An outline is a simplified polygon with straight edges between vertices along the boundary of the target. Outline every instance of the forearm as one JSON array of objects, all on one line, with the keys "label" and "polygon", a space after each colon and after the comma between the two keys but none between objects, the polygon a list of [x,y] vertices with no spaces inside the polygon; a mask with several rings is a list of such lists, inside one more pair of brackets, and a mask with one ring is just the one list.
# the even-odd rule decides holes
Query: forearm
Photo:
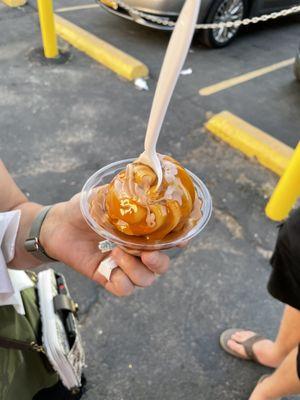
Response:
[{"label": "forearm", "polygon": [[15,248],[15,255],[13,259],[9,264],[10,267],[23,269],[28,268],[34,267],[39,265],[42,263],[37,258],[29,254],[26,250],[24,246],[25,241],[28,237],[32,224],[34,220],[43,207],[42,205],[35,203],[30,202],[26,202],[15,207],[17,209],[21,210],[21,215],[20,222],[16,239]]},{"label": "forearm", "polygon": [[2,161],[0,159],[0,191],[1,195],[0,196],[0,211],[7,211],[11,210],[15,208],[19,205],[23,203],[29,201],[25,195],[19,188],[14,181],[5,167]]},{"label": "forearm", "polygon": [[9,266],[17,268],[26,268],[35,266],[41,263],[27,252],[24,247],[24,243],[29,233],[33,220],[42,208],[42,206],[38,204],[29,202],[27,198],[14,181],[1,160],[0,161],[0,212],[16,210],[20,210],[21,212],[20,222],[16,239],[15,248],[15,255],[13,259],[9,264]]}]

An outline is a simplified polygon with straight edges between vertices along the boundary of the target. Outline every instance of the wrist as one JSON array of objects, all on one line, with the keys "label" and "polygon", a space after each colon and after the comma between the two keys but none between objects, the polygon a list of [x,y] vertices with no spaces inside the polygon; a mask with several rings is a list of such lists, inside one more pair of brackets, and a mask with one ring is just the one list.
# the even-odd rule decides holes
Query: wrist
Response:
[{"label": "wrist", "polygon": [[62,223],[64,203],[58,203],[53,205],[47,214],[41,226],[39,238],[39,242],[46,254],[48,256],[55,260],[59,260],[59,256],[56,251],[57,246],[55,245],[56,239],[56,233],[58,226]]},{"label": "wrist", "polygon": [[32,255],[43,262],[52,262],[57,260],[49,256],[46,252],[41,243],[40,235],[43,224],[48,214],[51,210],[53,206],[45,206],[37,216],[33,222],[28,236],[24,244],[26,250]]}]

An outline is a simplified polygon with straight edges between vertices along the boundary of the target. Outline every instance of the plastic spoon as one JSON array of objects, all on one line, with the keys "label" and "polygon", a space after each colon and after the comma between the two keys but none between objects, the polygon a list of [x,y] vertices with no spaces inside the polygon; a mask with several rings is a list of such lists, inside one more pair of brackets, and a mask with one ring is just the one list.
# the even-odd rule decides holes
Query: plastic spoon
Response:
[{"label": "plastic spoon", "polygon": [[144,146],[145,150],[138,159],[138,161],[151,167],[157,175],[158,180],[157,187],[161,186],[162,178],[162,167],[156,151],[157,142],[170,100],[187,55],[195,29],[195,27],[198,17],[200,8],[201,0],[186,0],[175,27],[170,40],[162,67],[157,86],[154,98],[146,133],[145,142]]},{"label": "plastic spoon", "polygon": [[[179,75],[187,55],[194,32],[199,12],[201,0],[186,0],[170,40],[159,78],[154,98],[147,129],[145,141],[145,150],[138,159],[138,161],[152,167],[158,178],[157,188],[161,185],[162,179],[162,169],[160,161],[156,152],[156,145],[164,118]],[[109,281],[113,270],[117,267],[117,264],[111,256],[101,262],[98,268],[99,272]],[[101,243],[99,248],[101,251]]]}]

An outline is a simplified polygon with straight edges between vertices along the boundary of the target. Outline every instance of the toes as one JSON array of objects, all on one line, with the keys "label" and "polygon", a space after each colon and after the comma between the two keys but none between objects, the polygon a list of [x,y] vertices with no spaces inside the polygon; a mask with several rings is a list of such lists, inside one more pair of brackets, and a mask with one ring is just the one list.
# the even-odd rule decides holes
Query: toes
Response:
[{"label": "toes", "polygon": [[255,333],[250,331],[240,331],[235,333],[230,337],[234,340],[241,343],[247,340],[255,335]]},{"label": "toes", "polygon": [[231,339],[235,341],[239,341],[241,338],[241,332],[235,332],[235,333],[231,335]]},{"label": "toes", "polygon": [[248,358],[245,352],[244,347],[233,340],[229,340],[227,344],[230,349],[237,353],[243,358],[247,359]]}]

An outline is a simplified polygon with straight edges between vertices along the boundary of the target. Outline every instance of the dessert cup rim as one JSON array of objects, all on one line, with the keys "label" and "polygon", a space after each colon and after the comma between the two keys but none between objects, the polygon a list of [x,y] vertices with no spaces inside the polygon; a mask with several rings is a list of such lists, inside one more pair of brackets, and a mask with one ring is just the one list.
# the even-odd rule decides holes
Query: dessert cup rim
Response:
[{"label": "dessert cup rim", "polygon": [[201,198],[203,202],[201,210],[203,214],[199,221],[183,236],[171,241],[163,241],[163,240],[152,243],[135,243],[129,239],[132,237],[128,235],[128,242],[108,231],[96,222],[92,217],[89,211],[89,194],[92,189],[96,187],[96,182],[101,176],[102,180],[105,176],[114,174],[115,177],[119,171],[105,175],[108,171],[111,171],[114,167],[120,169],[136,160],[138,158],[129,158],[113,162],[99,169],[89,177],[83,186],[80,197],[80,207],[83,216],[90,227],[105,240],[108,240],[118,245],[128,248],[148,251],[153,250],[159,250],[166,249],[178,246],[183,243],[190,240],[204,229],[210,219],[212,212],[212,200],[209,192],[206,186],[200,178],[186,168],[185,169],[194,182],[197,192],[201,191]]}]

